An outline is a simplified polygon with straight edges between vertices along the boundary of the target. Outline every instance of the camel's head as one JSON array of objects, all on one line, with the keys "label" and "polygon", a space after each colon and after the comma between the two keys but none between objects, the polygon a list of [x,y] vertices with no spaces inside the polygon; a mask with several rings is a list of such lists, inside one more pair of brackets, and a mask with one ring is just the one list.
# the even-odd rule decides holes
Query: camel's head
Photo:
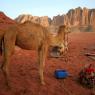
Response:
[{"label": "camel's head", "polygon": [[67,48],[68,37],[67,39],[68,36],[67,36],[70,31],[70,28],[68,26],[64,25],[60,26],[58,31],[56,35],[53,37],[52,38],[53,45],[52,50],[52,56],[56,56],[54,57],[58,56],[57,57],[62,55]]},{"label": "camel's head", "polygon": [[57,32],[62,33],[63,33],[67,34],[71,32],[71,27],[67,25],[63,25],[59,26],[59,31]]},{"label": "camel's head", "polygon": [[58,46],[54,46],[52,47],[51,56],[55,57],[59,57],[63,54],[65,49],[63,44],[62,46],[56,45]]}]

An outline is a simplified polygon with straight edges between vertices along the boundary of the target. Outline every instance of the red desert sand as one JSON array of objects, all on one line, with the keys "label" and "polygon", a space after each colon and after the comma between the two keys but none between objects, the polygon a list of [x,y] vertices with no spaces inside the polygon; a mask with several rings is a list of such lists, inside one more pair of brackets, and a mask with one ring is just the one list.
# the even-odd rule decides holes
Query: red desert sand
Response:
[{"label": "red desert sand", "polygon": [[[16,47],[14,55],[12,57],[9,69],[10,69],[10,83],[11,89],[7,89],[7,87],[5,84],[5,79],[1,69],[0,72],[0,95],[91,95],[92,91],[91,93],[92,90],[84,87],[77,82],[78,74],[85,65],[91,64],[95,65],[95,60],[93,60],[85,55],[85,53],[94,52],[95,54],[95,32],[75,32],[69,34],[69,50],[66,56],[62,58],[52,58],[48,57],[46,61],[44,73],[45,80],[46,84],[41,86],[38,71],[38,66],[36,58],[37,57],[35,51],[28,50],[24,50],[17,47]],[[71,77],[69,77],[66,79],[57,79],[54,77],[54,73],[56,69],[64,69],[66,70],[70,73]],[[3,60],[1,55],[0,57],[0,65],[1,65]],[[67,62],[66,60],[67,58]]]}]

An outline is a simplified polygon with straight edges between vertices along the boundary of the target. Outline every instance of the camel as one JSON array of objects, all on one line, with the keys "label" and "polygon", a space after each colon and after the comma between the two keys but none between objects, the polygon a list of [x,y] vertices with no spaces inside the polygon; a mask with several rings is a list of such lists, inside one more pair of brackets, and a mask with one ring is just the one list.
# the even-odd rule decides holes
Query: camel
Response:
[{"label": "camel", "polygon": [[[60,54],[63,55],[63,53],[66,53],[68,51],[68,34],[71,32],[70,26],[67,25],[61,25],[61,26],[52,26],[53,28],[49,28],[49,32],[52,29],[53,31],[51,31],[51,37],[50,38],[51,39],[50,43],[51,45],[50,46],[55,47],[55,49],[57,48],[59,48],[59,46],[60,46],[60,50],[59,50],[60,52],[58,54],[57,53],[54,55],[53,52],[51,52],[51,55],[52,57],[60,57]],[[61,33],[60,32],[62,32],[63,34],[61,35]],[[63,41],[63,44],[62,41]],[[52,51],[52,50],[49,50]],[[56,30],[55,29],[56,29]],[[56,32],[55,31],[56,31]],[[63,31],[63,32],[62,31]],[[53,32],[53,33],[52,32]],[[54,32],[55,32],[55,33]],[[63,35],[63,36],[62,36]],[[59,45],[60,44],[60,45]],[[58,47],[57,47],[58,46]],[[53,48],[52,48],[53,49]],[[56,50],[55,50],[56,51]],[[53,55],[52,54],[53,54]]]},{"label": "camel", "polygon": [[[63,52],[64,50],[64,40],[65,34],[68,30],[68,27],[65,25],[60,26],[58,32],[58,34],[54,37],[53,38],[51,34],[50,36],[49,29],[46,28],[38,24],[36,24],[28,21],[22,24],[19,24],[13,25],[7,29],[3,30],[0,30],[0,44],[2,48],[2,54],[4,58],[4,61],[1,67],[2,71],[3,71],[5,76],[6,76],[7,81],[9,81],[10,74],[9,69],[10,63],[10,59],[14,51],[15,45],[16,45],[24,49],[31,50],[35,50],[37,51],[38,59],[37,59],[39,66],[39,71],[41,84],[45,84],[44,80],[44,76],[43,74],[44,70],[45,60],[46,59],[48,50],[50,46],[56,46],[60,47],[58,49]],[[9,82],[8,83],[9,85]]]}]

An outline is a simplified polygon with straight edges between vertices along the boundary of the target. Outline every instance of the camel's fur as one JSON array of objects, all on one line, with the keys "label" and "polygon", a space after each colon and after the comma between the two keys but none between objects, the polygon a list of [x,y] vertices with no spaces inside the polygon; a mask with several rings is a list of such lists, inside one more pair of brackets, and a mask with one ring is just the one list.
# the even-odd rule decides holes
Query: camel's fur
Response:
[{"label": "camel's fur", "polygon": [[45,61],[47,53],[48,48],[51,46],[55,46],[55,45],[60,46],[64,43],[64,39],[65,35],[64,33],[67,31],[66,26],[63,26],[65,25],[59,27],[59,29],[58,34],[54,37],[50,35],[49,30],[45,28],[38,24],[35,24],[30,22],[26,22],[22,24],[17,24],[12,26],[9,28],[4,30],[0,30],[0,46],[2,43],[2,49],[4,58],[4,62],[1,67],[4,72],[4,73],[6,77],[8,82],[9,75],[9,71],[10,59],[12,54],[14,50],[15,45],[16,45],[24,49],[31,50],[36,50],[38,54],[39,71],[40,75],[40,79],[42,84],[44,84],[43,71]]}]

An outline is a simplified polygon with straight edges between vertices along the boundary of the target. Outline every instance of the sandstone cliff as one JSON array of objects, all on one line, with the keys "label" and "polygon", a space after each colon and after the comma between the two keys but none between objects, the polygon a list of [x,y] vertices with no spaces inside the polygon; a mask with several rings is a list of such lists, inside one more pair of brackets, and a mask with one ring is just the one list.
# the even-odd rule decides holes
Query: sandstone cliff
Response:
[{"label": "sandstone cliff", "polygon": [[49,16],[38,17],[40,16],[25,15],[22,15],[18,16],[15,20],[20,23],[24,23],[25,21],[29,21],[40,24],[46,27],[48,27],[50,25],[51,19],[47,17]]},{"label": "sandstone cliff", "polygon": [[94,25],[95,27],[95,9],[88,9],[84,7],[83,10],[81,7],[77,7],[79,8],[69,10],[69,12],[67,14],[63,15],[60,16],[60,15],[53,17],[53,19],[52,23],[57,25],[62,24],[70,24],[72,26],[78,26],[83,25],[81,26],[88,25]]},{"label": "sandstone cliff", "polygon": [[47,16],[40,17],[36,16],[28,15],[22,15],[18,16],[15,20],[20,23],[22,23],[28,20],[34,22],[34,23],[38,23],[46,27],[51,26],[49,25],[53,25],[53,27],[55,26],[59,26],[65,24],[67,24],[71,26],[72,28],[73,26],[73,32],[74,30],[77,31],[75,30],[80,31],[89,31],[87,30],[92,31],[94,31],[95,29],[95,9],[89,9],[85,7],[84,8],[78,7],[79,8],[72,9],[68,11],[68,13],[61,15],[54,16],[52,20]]},{"label": "sandstone cliff", "polygon": [[52,20],[47,16],[40,17],[36,16],[28,15],[22,15],[18,16],[15,20],[18,22],[22,23],[28,20],[34,22],[34,23],[38,23],[46,27],[52,24],[53,25],[59,25],[57,26],[64,24],[68,24],[72,26],[84,26],[91,25],[95,26],[95,9],[89,9],[84,7],[84,8],[79,7],[74,9],[69,10],[67,14],[60,15],[54,16]]}]

